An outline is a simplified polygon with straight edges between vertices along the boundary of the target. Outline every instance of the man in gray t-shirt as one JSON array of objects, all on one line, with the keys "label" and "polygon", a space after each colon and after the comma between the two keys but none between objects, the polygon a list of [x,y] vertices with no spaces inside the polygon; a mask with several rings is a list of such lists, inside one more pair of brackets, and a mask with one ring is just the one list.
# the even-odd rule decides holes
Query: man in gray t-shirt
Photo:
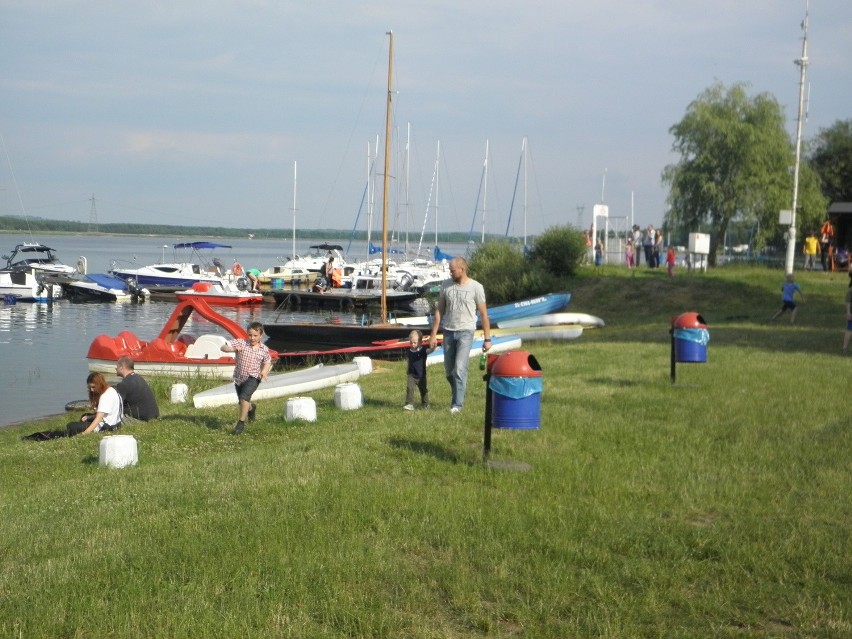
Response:
[{"label": "man in gray t-shirt", "polygon": [[459,413],[464,404],[468,374],[469,358],[477,323],[476,313],[479,312],[484,335],[483,352],[491,348],[490,325],[487,313],[485,293],[483,285],[467,276],[467,262],[462,258],[456,257],[451,260],[449,266],[451,278],[442,283],[437,309],[435,313],[430,342],[430,351],[435,349],[437,333],[441,330],[443,335],[444,363],[446,376],[452,390],[451,413]]}]

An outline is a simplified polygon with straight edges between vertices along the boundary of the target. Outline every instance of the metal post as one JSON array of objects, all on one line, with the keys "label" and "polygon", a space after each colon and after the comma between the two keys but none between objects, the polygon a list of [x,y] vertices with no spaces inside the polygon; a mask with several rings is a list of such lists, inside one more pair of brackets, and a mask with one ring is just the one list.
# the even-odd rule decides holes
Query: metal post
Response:
[{"label": "metal post", "polygon": [[491,446],[492,416],[492,392],[489,385],[490,375],[490,366],[483,377],[486,387],[486,400],[484,424],[483,462],[488,463],[490,454]]},{"label": "metal post", "polygon": [[670,329],[671,341],[670,369],[671,384],[675,384],[676,378],[676,364],[675,345],[674,328]]}]

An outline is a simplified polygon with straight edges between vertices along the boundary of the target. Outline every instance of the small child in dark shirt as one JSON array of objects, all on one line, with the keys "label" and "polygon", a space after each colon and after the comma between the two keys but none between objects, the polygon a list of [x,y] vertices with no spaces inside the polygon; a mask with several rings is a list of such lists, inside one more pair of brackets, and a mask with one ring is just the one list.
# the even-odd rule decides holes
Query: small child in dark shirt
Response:
[{"label": "small child in dark shirt", "polygon": [[415,389],[419,389],[422,406],[428,409],[429,403],[426,368],[426,360],[429,350],[423,343],[423,336],[420,330],[414,330],[409,334],[410,348],[408,352],[407,383],[405,410],[414,410]]}]

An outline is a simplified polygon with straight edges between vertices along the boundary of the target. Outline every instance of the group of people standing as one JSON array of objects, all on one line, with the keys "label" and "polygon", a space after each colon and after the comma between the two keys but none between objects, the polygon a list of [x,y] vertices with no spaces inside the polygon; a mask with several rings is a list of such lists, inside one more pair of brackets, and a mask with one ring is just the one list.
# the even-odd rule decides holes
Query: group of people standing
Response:
[{"label": "group of people standing", "polygon": [[627,242],[630,247],[629,252],[633,254],[633,264],[629,260],[627,265],[631,268],[640,266],[642,255],[644,252],[645,262],[649,268],[658,268],[661,264],[663,249],[663,234],[650,224],[643,230],[638,224],[634,224],[628,237]]},{"label": "group of people standing", "polygon": [[837,246],[835,230],[829,219],[820,226],[819,232],[812,231],[804,238],[802,250],[804,257],[804,270],[815,270],[817,257],[819,255],[822,271],[832,271],[849,261],[848,247]]}]

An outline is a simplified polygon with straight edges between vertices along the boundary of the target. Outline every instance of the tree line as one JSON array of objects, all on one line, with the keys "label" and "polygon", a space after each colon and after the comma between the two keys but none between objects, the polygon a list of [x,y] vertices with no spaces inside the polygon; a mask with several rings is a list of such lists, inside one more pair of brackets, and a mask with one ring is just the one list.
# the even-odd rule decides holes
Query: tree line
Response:
[{"label": "tree line", "polygon": [[[107,223],[94,225],[86,222],[49,219],[27,216],[10,215],[0,217],[0,232],[22,232],[117,235],[137,235],[175,237],[236,238],[252,237],[259,239],[290,239],[294,236],[292,229],[236,228],[213,226],[187,226],[129,223]],[[361,241],[367,238],[367,231],[357,231],[326,229],[296,229],[296,238],[301,239],[328,241],[339,241],[345,238]],[[448,232],[437,235],[440,243],[463,243],[467,241],[468,233]]]},{"label": "tree line", "polygon": [[[768,93],[749,95],[746,84],[738,83],[729,87],[717,82],[704,91],[689,105],[683,118],[669,129],[674,139],[672,148],[680,159],[663,170],[661,179],[669,188],[667,203],[669,207],[664,219],[664,232],[684,244],[689,232],[705,232],[711,235],[710,264],[714,265],[718,249],[731,225],[751,227],[749,246],[756,251],[785,244],[787,227],[779,223],[779,211],[791,209],[795,147],[786,129],[783,110],[775,97]],[[799,172],[799,185],[796,214],[799,237],[818,229],[831,202],[852,200],[852,120],[844,120],[819,131],[815,137],[805,141]]]}]

